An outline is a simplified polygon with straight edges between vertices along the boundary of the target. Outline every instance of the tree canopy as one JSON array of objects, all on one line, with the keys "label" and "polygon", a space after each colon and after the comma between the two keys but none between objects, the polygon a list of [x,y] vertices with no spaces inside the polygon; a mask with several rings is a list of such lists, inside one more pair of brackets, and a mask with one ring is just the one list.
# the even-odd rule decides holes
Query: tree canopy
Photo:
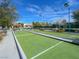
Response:
[{"label": "tree canopy", "polygon": [[78,28],[79,28],[79,10],[77,10],[73,12],[73,16],[75,23],[75,27]]},{"label": "tree canopy", "polygon": [[12,5],[10,0],[2,0],[2,2],[0,4],[0,25],[4,27],[10,27],[15,20],[16,22],[16,20],[18,16],[18,14],[16,10],[15,6]]}]

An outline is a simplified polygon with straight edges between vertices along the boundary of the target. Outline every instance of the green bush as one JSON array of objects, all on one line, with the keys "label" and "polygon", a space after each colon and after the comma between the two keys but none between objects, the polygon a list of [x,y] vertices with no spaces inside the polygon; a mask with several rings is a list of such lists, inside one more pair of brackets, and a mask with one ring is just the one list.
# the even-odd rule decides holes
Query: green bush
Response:
[{"label": "green bush", "polygon": [[4,39],[3,38],[2,34],[0,32],[0,40]]}]

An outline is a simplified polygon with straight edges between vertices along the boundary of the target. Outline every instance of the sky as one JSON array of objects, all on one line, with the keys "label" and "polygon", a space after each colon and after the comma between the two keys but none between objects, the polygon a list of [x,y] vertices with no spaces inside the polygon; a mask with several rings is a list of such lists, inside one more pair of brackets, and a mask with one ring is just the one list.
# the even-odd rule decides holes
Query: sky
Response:
[{"label": "sky", "polygon": [[[68,19],[69,14],[68,11],[69,13],[68,9],[70,8],[70,14],[72,17],[72,12],[79,9],[79,0],[12,0],[12,3],[16,6],[17,12],[18,12],[20,17],[19,18],[17,22],[25,23],[29,23],[29,24],[33,22],[39,21],[40,22],[51,22],[52,23],[58,21],[62,19],[66,19],[68,22],[69,17]],[[69,6],[68,7],[64,7],[64,3],[65,3],[68,2],[69,4]],[[71,21],[73,21],[73,19],[71,16]]]}]

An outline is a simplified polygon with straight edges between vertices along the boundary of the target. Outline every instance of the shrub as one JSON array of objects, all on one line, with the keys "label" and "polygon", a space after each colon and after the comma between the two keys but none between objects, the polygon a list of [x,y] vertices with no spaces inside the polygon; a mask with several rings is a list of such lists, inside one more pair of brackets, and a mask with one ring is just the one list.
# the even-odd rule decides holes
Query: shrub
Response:
[{"label": "shrub", "polygon": [[0,40],[2,40],[5,35],[6,37],[6,33],[2,31],[1,33],[0,31]]},{"label": "shrub", "polygon": [[4,39],[3,38],[2,34],[0,32],[0,40]]}]

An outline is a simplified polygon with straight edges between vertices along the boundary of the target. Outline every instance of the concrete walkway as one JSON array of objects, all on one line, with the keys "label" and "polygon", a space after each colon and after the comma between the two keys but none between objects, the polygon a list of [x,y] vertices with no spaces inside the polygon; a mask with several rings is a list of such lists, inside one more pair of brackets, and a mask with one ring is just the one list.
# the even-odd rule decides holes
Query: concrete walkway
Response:
[{"label": "concrete walkway", "polygon": [[13,37],[12,32],[9,30],[8,29],[7,36],[3,37],[5,38],[0,42],[0,59],[20,59],[19,56],[16,46],[15,41]]}]

